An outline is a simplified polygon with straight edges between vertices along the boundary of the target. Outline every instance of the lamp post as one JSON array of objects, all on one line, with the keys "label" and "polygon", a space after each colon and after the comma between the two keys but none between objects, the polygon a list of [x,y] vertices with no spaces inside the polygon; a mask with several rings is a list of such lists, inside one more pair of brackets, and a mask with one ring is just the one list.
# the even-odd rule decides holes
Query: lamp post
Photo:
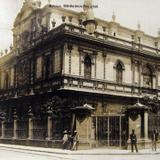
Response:
[{"label": "lamp post", "polygon": [[51,108],[49,105],[47,112],[47,136],[46,140],[51,140],[52,138],[52,126],[53,128],[52,119],[52,115],[53,113]]}]

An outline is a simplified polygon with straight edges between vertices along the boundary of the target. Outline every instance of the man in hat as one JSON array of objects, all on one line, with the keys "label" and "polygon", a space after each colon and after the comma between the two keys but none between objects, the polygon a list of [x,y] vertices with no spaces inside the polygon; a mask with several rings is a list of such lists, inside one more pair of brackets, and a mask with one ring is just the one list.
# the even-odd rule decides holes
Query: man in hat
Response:
[{"label": "man in hat", "polygon": [[155,151],[157,150],[157,145],[158,137],[158,133],[157,129],[153,129],[155,130],[152,132],[152,150]]},{"label": "man in hat", "polygon": [[71,150],[73,146],[73,137],[71,131],[68,131],[68,149],[70,149]]},{"label": "man in hat", "polygon": [[134,146],[136,150],[136,152],[138,152],[137,143],[137,138],[135,132],[135,131],[136,130],[132,129],[132,133],[130,134],[131,146],[131,151],[134,152]]},{"label": "man in hat", "polygon": [[63,145],[63,149],[67,149],[68,143],[68,133],[66,129],[63,133],[62,143]]},{"label": "man in hat", "polygon": [[75,129],[73,136],[73,145],[72,150],[78,150],[79,139],[79,135],[77,131]]}]

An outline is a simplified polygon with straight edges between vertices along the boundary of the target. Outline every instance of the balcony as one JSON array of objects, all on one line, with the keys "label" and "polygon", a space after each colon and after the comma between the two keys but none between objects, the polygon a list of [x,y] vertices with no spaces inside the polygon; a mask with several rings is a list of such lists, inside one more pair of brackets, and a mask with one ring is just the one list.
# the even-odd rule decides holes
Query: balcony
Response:
[{"label": "balcony", "polygon": [[160,90],[156,89],[144,88],[139,86],[135,86],[131,84],[125,83],[119,84],[115,82],[111,81],[94,79],[84,79],[84,78],[79,76],[65,75],[64,78],[64,90],[70,90],[77,91],[94,93],[101,94],[111,95],[129,97],[142,97],[146,95],[154,96],[158,94],[160,91]]}]

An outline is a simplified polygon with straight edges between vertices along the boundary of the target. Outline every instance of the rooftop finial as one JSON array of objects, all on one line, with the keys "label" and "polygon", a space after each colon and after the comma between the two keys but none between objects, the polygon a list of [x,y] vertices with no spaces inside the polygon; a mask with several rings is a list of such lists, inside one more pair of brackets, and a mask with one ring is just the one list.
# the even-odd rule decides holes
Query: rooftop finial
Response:
[{"label": "rooftop finial", "polygon": [[92,8],[92,0],[84,0],[84,3],[83,8],[84,12],[86,12],[90,9]]},{"label": "rooftop finial", "polygon": [[112,21],[115,22],[116,20],[116,16],[114,11],[113,10]]},{"label": "rooftop finial", "polygon": [[84,4],[83,8],[85,13],[86,13],[86,18],[87,20],[91,20],[92,19],[93,21],[94,17],[94,13],[92,7],[92,0],[84,0]]},{"label": "rooftop finial", "polygon": [[138,21],[137,28],[139,30],[141,30],[141,26],[140,21]]},{"label": "rooftop finial", "polygon": [[86,29],[89,34],[93,34],[95,32],[96,28],[96,23],[93,10],[92,5],[92,0],[84,0],[84,4],[83,9],[84,10],[86,19],[85,19],[83,23],[86,28]]}]

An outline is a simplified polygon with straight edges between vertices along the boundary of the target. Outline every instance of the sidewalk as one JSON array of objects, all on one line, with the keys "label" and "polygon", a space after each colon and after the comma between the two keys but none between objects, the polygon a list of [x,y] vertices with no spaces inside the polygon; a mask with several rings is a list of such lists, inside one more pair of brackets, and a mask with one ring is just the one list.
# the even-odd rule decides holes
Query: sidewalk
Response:
[{"label": "sidewalk", "polygon": [[150,150],[152,149],[147,149],[139,150],[139,152],[137,153],[132,153],[131,151],[127,150],[110,149],[104,148],[93,149],[83,150],[73,151],[60,149],[52,148],[35,147],[29,146],[16,145],[4,144],[0,144],[0,148],[4,148],[9,149],[23,151],[33,151],[39,153],[47,153],[51,154],[68,155],[145,155],[160,154],[160,149],[157,150],[157,152]]}]

